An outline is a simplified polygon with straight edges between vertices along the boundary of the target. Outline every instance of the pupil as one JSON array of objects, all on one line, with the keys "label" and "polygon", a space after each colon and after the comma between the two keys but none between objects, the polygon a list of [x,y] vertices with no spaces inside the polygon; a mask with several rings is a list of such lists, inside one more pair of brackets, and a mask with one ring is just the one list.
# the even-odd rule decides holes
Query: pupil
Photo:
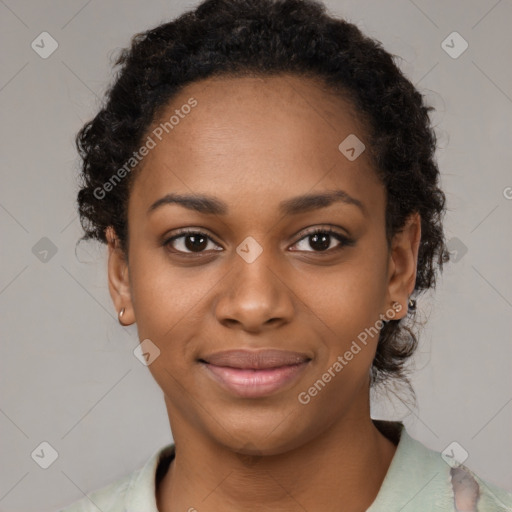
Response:
[{"label": "pupil", "polygon": [[[185,244],[188,250],[195,251],[199,251],[203,250],[206,246],[206,237],[202,236],[190,235],[186,237],[186,242]],[[191,243],[187,242],[191,241]]]},{"label": "pupil", "polygon": [[[317,250],[322,251],[328,249],[330,244],[330,234],[318,234],[318,233],[310,236],[310,243],[311,247]],[[186,245],[188,250],[195,251],[200,251],[205,249],[206,245],[206,237],[202,236],[190,235],[186,237]]]},{"label": "pupil", "polygon": [[[312,248],[320,250],[325,250],[329,248],[330,242],[330,235],[328,234],[318,234],[318,233],[311,236],[310,244]],[[317,244],[316,246],[315,248],[315,244]]]}]

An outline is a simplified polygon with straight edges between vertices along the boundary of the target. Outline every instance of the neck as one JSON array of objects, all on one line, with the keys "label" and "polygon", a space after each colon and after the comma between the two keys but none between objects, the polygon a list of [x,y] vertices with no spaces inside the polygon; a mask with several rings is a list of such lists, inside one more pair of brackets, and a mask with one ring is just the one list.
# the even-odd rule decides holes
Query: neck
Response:
[{"label": "neck", "polygon": [[256,457],[243,457],[201,436],[180,435],[179,429],[175,434],[176,455],[157,490],[158,511],[163,512],[188,511],[211,512],[221,510],[227,512],[271,510],[275,512],[312,510],[339,511],[342,503],[344,512],[364,512],[371,504],[377,495],[397,447],[377,429],[368,415],[364,420],[348,420],[333,426],[321,435],[295,449],[279,455]]}]

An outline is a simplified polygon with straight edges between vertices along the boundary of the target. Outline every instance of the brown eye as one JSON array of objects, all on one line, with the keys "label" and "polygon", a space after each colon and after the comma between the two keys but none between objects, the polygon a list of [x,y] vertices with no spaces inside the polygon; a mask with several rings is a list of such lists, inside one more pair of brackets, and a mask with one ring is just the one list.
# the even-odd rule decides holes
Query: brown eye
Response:
[{"label": "brown eye", "polygon": [[[354,245],[354,241],[339,233],[331,229],[322,228],[318,228],[315,230],[308,233],[298,241],[295,245],[303,243],[303,248],[296,249],[300,251],[313,252],[330,252],[341,249],[345,246],[350,246]],[[308,245],[313,251],[307,250]]]},{"label": "brown eye", "polygon": [[194,253],[203,253],[210,245],[210,249],[217,250],[211,247],[211,245],[219,247],[205,233],[194,231],[184,231],[179,234],[168,239],[164,243],[165,247],[170,247],[171,252],[183,253],[187,254]]}]

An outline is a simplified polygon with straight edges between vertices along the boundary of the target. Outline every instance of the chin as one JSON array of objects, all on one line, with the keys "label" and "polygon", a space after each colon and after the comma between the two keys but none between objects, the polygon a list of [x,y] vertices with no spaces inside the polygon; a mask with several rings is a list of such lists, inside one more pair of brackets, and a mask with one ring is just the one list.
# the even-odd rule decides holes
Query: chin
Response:
[{"label": "chin", "polygon": [[215,422],[209,424],[210,435],[213,440],[233,452],[249,456],[265,456],[280,455],[303,445],[321,434],[322,429],[320,425],[315,426],[304,424],[306,418],[301,410],[296,408],[296,414],[281,408],[283,412],[276,416],[276,410],[254,414],[249,411],[239,415],[235,412],[223,415],[222,426]]}]

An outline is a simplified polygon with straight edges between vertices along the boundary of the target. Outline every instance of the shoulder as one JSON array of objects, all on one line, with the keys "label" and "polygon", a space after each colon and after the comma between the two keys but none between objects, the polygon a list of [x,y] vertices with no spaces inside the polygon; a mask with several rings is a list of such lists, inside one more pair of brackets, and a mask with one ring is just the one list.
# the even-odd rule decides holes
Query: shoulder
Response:
[{"label": "shoulder", "polygon": [[149,512],[157,512],[155,490],[157,482],[161,476],[160,472],[165,469],[174,456],[175,444],[169,444],[155,452],[143,466],[127,475],[112,482],[86,495],[58,512],[99,512],[126,512],[128,506],[136,510],[140,509]]},{"label": "shoulder", "polygon": [[124,512],[125,497],[126,493],[130,486],[130,482],[134,479],[140,470],[137,470],[126,476],[121,478],[90,493],[58,512],[97,512],[98,509],[107,512]]},{"label": "shoulder", "polygon": [[457,506],[457,510],[471,510],[471,506],[479,512],[512,512],[512,493],[500,488],[481,478],[467,467],[461,464],[455,464],[451,471],[451,481],[454,493],[454,499]]},{"label": "shoulder", "polygon": [[[391,440],[398,441],[397,449],[377,497],[367,512],[379,512],[383,510],[392,510],[432,512],[455,512],[459,511],[482,512],[512,512],[512,494],[480,478],[467,467],[456,460],[452,449],[451,456],[431,449],[410,436],[402,424],[398,422],[390,422],[384,427],[396,429],[394,436],[388,436]],[[383,422],[378,421],[379,430],[383,431]]]},{"label": "shoulder", "polygon": [[503,512],[512,512],[512,493],[500,488],[481,478],[468,467],[443,453],[431,449],[409,436],[405,431],[401,434],[405,436],[404,443],[410,452],[415,458],[416,469],[421,473],[425,471],[429,474],[435,474],[439,485],[444,481],[445,485],[437,489],[439,493],[433,500],[439,500],[441,496],[448,498],[446,502],[452,504],[453,511]]}]

